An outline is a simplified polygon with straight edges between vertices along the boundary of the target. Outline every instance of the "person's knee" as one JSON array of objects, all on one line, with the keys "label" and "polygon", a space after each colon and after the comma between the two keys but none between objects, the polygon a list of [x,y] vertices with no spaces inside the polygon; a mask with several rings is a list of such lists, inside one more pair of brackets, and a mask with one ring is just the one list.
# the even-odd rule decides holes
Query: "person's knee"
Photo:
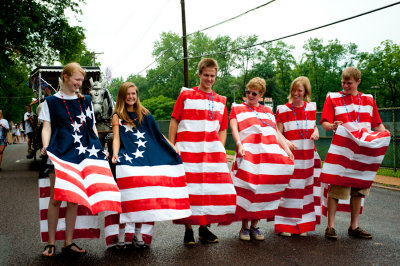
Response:
[{"label": "person's knee", "polygon": [[51,199],[50,202],[50,204],[54,207],[59,208],[61,205],[62,201],[58,201],[58,200]]}]

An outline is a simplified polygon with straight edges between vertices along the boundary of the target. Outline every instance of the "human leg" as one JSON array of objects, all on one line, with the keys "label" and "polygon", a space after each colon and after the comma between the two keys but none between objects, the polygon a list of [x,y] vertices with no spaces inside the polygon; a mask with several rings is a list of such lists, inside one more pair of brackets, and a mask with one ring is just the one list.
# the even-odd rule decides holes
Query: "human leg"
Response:
[{"label": "human leg", "polygon": [[142,223],[135,223],[135,232],[133,240],[134,244],[135,244],[139,247],[144,247],[145,245],[141,231],[142,225]]},{"label": "human leg", "polygon": [[5,147],[5,145],[0,145],[0,168],[1,170],[1,166],[3,154]]},{"label": "human leg", "polygon": [[251,219],[250,236],[251,238],[257,240],[261,241],[264,240],[264,236],[261,232],[257,226],[257,225],[259,221],[258,219],[253,219],[252,221]]},{"label": "human leg", "polygon": [[242,227],[239,233],[239,238],[240,240],[249,241],[250,239],[250,232],[248,222],[250,220],[246,219],[242,219]]},{"label": "human leg", "polygon": [[186,245],[195,245],[196,243],[194,239],[194,235],[192,227],[193,226],[189,224],[185,224],[185,228],[184,243]]}]

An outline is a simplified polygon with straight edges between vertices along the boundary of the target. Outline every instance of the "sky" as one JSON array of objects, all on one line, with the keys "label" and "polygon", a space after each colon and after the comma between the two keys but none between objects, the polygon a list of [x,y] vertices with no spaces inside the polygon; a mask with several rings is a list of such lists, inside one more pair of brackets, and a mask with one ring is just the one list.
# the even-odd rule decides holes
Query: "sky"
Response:
[{"label": "sky", "polygon": [[[152,54],[154,42],[159,40],[162,32],[173,32],[182,35],[181,0],[86,0],[86,4],[81,4],[83,15],[76,16],[80,21],[70,12],[66,13],[72,25],[82,26],[85,30],[87,48],[91,51],[102,54],[97,55],[96,61],[101,62],[102,71],[110,67],[113,78],[120,77],[126,78],[132,74],[137,74],[155,60]],[[213,39],[220,35],[228,35],[233,39],[240,36],[259,35],[259,41],[266,41],[313,28],[397,2],[388,0],[276,0],[268,5],[251,12],[239,18],[208,30],[203,31]],[[392,7],[345,22],[294,37],[283,39],[285,43],[295,46],[294,56],[299,60],[303,50],[304,42],[310,38],[322,38],[325,45],[329,40],[338,39],[343,45],[352,42],[358,45],[359,51],[370,52],[383,41],[389,39],[400,45],[400,4]],[[225,20],[268,2],[267,0],[185,0],[187,34],[197,31]],[[145,71],[140,74],[145,75]]]}]

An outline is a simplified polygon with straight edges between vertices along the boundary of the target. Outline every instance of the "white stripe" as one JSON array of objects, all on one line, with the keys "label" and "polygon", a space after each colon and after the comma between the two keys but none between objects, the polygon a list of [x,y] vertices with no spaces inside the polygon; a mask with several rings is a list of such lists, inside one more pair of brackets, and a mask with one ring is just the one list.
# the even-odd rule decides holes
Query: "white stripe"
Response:
[{"label": "white stripe", "polygon": [[255,175],[263,174],[268,175],[290,175],[292,174],[294,169],[294,165],[275,164],[273,163],[264,163],[254,164],[249,161],[245,160],[244,159],[240,165],[240,169],[246,171]]},{"label": "white stripe", "polygon": [[146,187],[142,187],[126,189],[120,189],[121,195],[121,200],[122,202],[135,200],[150,199],[166,198],[173,199],[179,199],[188,198],[188,191],[187,187],[173,187],[151,186]]},{"label": "white stripe", "polygon": [[120,216],[120,223],[127,223],[132,222],[139,223],[148,222],[165,221],[179,219],[189,217],[192,213],[190,209],[184,210],[166,209],[163,209],[159,210],[155,210],[141,211],[125,213],[121,213]]},{"label": "white stripe", "polygon": [[[315,126],[316,121],[314,120],[297,120],[297,122],[295,121],[288,121],[283,123],[285,131],[299,130],[299,126],[300,128],[305,130],[306,128],[310,130],[314,128]],[[298,126],[297,124],[298,122]]]},{"label": "white stripe", "polygon": [[56,188],[66,191],[70,191],[75,193],[77,194],[85,200],[90,203],[89,199],[86,193],[83,191],[78,187],[72,183],[64,180],[62,179],[56,178],[55,187]]},{"label": "white stripe", "polygon": [[91,206],[92,206],[97,203],[101,202],[105,200],[110,201],[120,202],[121,200],[121,193],[118,191],[101,191],[90,196],[89,198],[89,202]]},{"label": "white stripe", "polygon": [[[303,169],[301,170],[309,169],[313,167],[314,167],[314,159],[303,160],[301,159],[297,159],[295,160],[294,161],[295,169]],[[311,175],[312,177],[314,176],[312,175]]]},{"label": "white stripe", "polygon": [[253,203],[242,197],[238,196],[237,199],[237,205],[249,212],[257,212],[262,211],[277,210],[279,204],[279,200],[272,201],[259,203]]},{"label": "white stripe", "polygon": [[249,110],[250,111],[244,112],[242,112],[238,114],[236,114],[236,118],[239,124],[240,123],[247,119],[253,118],[262,119],[266,119],[270,120],[275,123],[276,122],[274,114],[261,112],[255,112],[257,113],[257,117],[255,113]]},{"label": "white stripe", "polygon": [[110,169],[109,168],[109,166],[108,161],[104,160],[100,160],[96,159],[85,158],[81,163],[77,164],[62,160],[53,154],[49,152],[47,152],[49,156],[56,158],[59,162],[66,164],[80,171],[82,171],[85,167],[90,166],[96,166],[106,168]]},{"label": "white stripe", "polygon": [[227,163],[207,163],[203,162],[201,163],[183,163],[184,165],[185,172],[196,173],[230,173],[228,167]]},{"label": "white stripe", "polygon": [[264,153],[271,154],[277,154],[282,155],[286,157],[288,157],[287,153],[278,145],[280,144],[270,144],[256,143],[258,144],[252,143],[244,143],[243,145],[245,150],[248,151],[253,154],[260,154]]},{"label": "white stripe", "polygon": [[253,124],[253,125],[247,128],[246,128],[239,132],[240,138],[242,140],[243,140],[249,136],[255,134],[261,134],[264,136],[275,136],[277,139],[277,133],[275,129],[269,126],[263,127],[262,127],[258,124]]},{"label": "white stripe", "polygon": [[220,141],[216,141],[208,142],[204,141],[200,142],[191,142],[184,141],[176,143],[177,148],[182,152],[197,153],[201,153],[207,151],[207,153],[217,152],[221,152],[226,153],[225,149]]},{"label": "white stripe", "polygon": [[231,214],[235,213],[236,207],[236,205],[228,205],[224,206],[191,206],[192,215],[198,216],[199,215],[203,216],[206,215],[218,215]]},{"label": "white stripe", "polygon": [[[356,138],[350,132],[346,131],[346,127],[340,127],[340,125],[335,133],[343,137],[348,138],[352,140],[362,147],[373,148],[379,148],[390,145],[390,136],[379,138],[377,138],[370,142],[366,141],[363,141]],[[376,134],[372,135],[373,134],[363,133],[363,139],[364,139],[369,135],[376,137]]]},{"label": "white stripe", "polygon": [[347,169],[343,167],[340,165],[334,164],[324,163],[322,172],[324,173],[333,174],[337,174],[341,176],[342,176],[359,180],[369,181],[373,181],[376,175],[376,172],[370,171],[359,171],[351,169]]},{"label": "white stripe", "polygon": [[179,178],[186,175],[182,164],[177,165],[168,165],[146,166],[134,166],[134,167],[127,165],[116,165],[116,174],[117,178],[134,177],[139,176],[137,177],[148,176],[162,176],[175,177]]},{"label": "white stripe", "polygon": [[211,120],[213,121],[205,120],[188,120],[184,119],[179,122],[178,127],[177,133],[188,131],[191,132],[210,132],[219,131],[220,125],[218,120]]},{"label": "white stripe", "polygon": [[[75,229],[97,229],[99,228],[97,215],[93,216],[82,216],[78,215],[76,218],[76,222]],[[59,218],[58,221],[57,227],[57,231],[65,231],[66,226],[65,225],[65,218]],[[47,220],[41,220],[40,223],[40,228],[41,232],[48,232],[48,225]]]},{"label": "white stripe", "polygon": [[[279,113],[292,112],[293,112],[293,110],[287,106],[285,105],[278,105],[277,108],[278,111],[279,109]],[[310,102],[306,104],[306,111],[315,111],[316,109],[316,102]],[[304,108],[303,109],[304,111]]]},{"label": "white stripe", "polygon": [[84,180],[82,182],[86,189],[92,185],[101,184],[106,184],[115,185],[115,181],[114,181],[113,177],[108,176],[100,174],[91,174],[87,176],[86,176]]},{"label": "white stripe", "polygon": [[376,156],[371,156],[360,154],[355,154],[352,150],[342,146],[338,146],[334,144],[331,144],[329,151],[330,154],[339,155],[343,156],[351,160],[369,164],[372,164],[381,163],[384,157],[384,155]]},{"label": "white stripe", "polygon": [[239,187],[256,193],[257,194],[270,194],[284,191],[287,186],[287,184],[269,184],[265,185],[259,184],[257,185],[249,183],[238,178],[234,178],[234,183],[236,187]]},{"label": "white stripe", "polygon": [[184,105],[184,110],[202,110],[207,111],[213,109],[213,111],[217,111],[221,113],[222,116],[223,114],[225,109],[225,105],[221,102],[215,101],[215,99],[212,103],[210,96],[210,100],[206,99],[191,99],[189,98],[185,100]]},{"label": "white stripe", "polygon": [[236,195],[236,192],[234,188],[233,184],[228,184],[212,183],[214,184],[207,183],[203,183],[199,184],[195,183],[188,183],[189,194],[192,195]]}]

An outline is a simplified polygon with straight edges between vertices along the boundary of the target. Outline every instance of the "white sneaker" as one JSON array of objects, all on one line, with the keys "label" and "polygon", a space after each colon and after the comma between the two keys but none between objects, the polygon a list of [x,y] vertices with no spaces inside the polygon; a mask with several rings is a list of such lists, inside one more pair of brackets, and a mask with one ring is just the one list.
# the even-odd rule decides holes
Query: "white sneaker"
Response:
[{"label": "white sneaker", "polygon": [[246,228],[242,228],[239,233],[239,238],[240,240],[249,241],[251,239],[250,236],[250,230]]},{"label": "white sneaker", "polygon": [[144,241],[143,240],[142,234],[138,232],[137,234],[135,231],[135,235],[134,233],[132,244],[137,246],[140,247],[144,247],[145,245]]},{"label": "white sneaker", "polygon": [[307,233],[305,232],[298,235],[301,237],[306,237],[307,235]]},{"label": "white sneaker", "polygon": [[286,237],[290,237],[293,235],[291,233],[287,232],[280,232],[279,235],[282,236]]}]

